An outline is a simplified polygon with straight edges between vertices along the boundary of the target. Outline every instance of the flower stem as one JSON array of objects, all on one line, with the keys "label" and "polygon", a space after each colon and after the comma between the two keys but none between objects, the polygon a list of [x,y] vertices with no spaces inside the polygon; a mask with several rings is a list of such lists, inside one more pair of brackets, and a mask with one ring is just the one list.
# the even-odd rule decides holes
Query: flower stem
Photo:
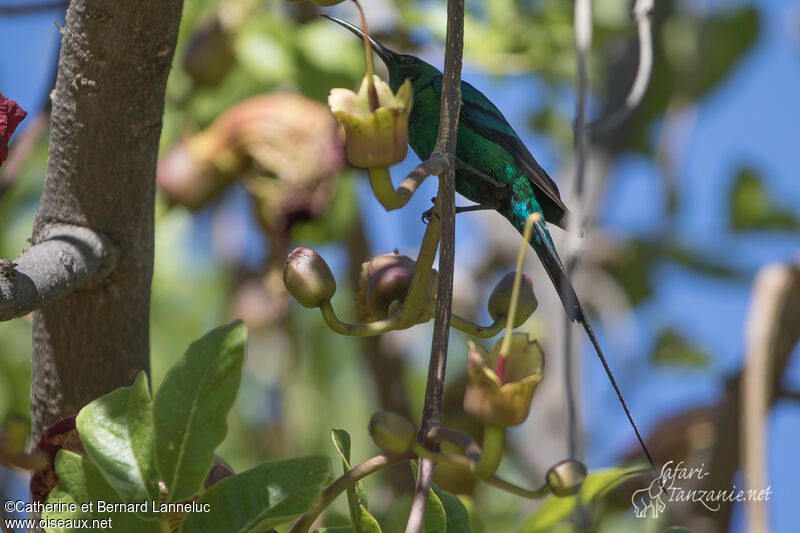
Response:
[{"label": "flower stem", "polygon": [[343,322],[337,317],[330,302],[329,300],[319,306],[321,312],[326,323],[331,330],[342,335],[363,337],[378,335],[398,328],[400,322],[397,314],[388,318],[381,320],[364,324],[351,324]]},{"label": "flower stem", "polygon": [[[506,332],[502,342],[497,366],[501,366],[501,362],[507,355],[510,347],[512,331],[518,304],[522,272],[527,246],[530,241],[532,233],[532,225],[540,221],[542,216],[538,213],[533,213],[527,217],[524,228],[523,237],[524,241],[520,248],[513,285],[510,306],[506,322]],[[502,378],[502,374],[498,374],[498,377]]]},{"label": "flower stem", "polygon": [[359,12],[363,34],[363,38],[365,54],[366,73],[370,111],[373,112],[379,107],[379,102],[373,79],[374,73],[372,50],[365,14],[358,0],[353,0]]},{"label": "flower stem", "polygon": [[395,189],[391,181],[390,170],[388,167],[376,167],[368,169],[371,187],[375,196],[384,208],[389,211],[401,208],[407,204],[411,196],[411,192],[406,188],[402,188]]},{"label": "flower stem", "polygon": [[501,426],[487,425],[484,429],[484,434],[481,455],[475,467],[475,476],[484,480],[489,479],[497,470],[501,462],[504,449],[504,444],[505,428]]},{"label": "flower stem", "polygon": [[484,481],[489,484],[513,494],[529,499],[540,499],[550,494],[551,492],[549,485],[546,483],[540,487],[532,490],[523,488],[496,476],[491,476]]},{"label": "flower stem", "polygon": [[410,451],[402,454],[388,453],[380,454],[365,461],[346,472],[325,489],[308,512],[299,519],[291,529],[291,533],[304,533],[308,531],[316,519],[322,512],[337,496],[363,478],[379,470],[391,465],[410,460],[414,457]]}]

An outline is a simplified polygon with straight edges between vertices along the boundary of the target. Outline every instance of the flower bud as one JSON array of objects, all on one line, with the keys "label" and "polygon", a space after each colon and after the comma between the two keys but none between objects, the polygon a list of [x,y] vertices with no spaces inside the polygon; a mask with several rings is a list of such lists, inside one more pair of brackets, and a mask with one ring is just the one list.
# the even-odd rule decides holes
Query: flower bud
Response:
[{"label": "flower bud", "polygon": [[336,284],[334,276],[324,259],[315,251],[309,248],[297,247],[287,257],[283,277],[285,286],[293,297],[304,307],[313,308],[318,307],[332,298],[336,290]]},{"label": "flower bud", "polygon": [[187,74],[198,84],[215,87],[222,81],[235,63],[235,53],[231,44],[232,37],[222,23],[219,17],[212,17],[199,25],[190,39],[183,57],[183,67]]},{"label": "flower bud", "polygon": [[[515,272],[509,272],[497,283],[489,298],[488,305],[488,310],[492,319],[496,321],[508,316],[511,302]],[[513,328],[517,328],[523,324],[537,308],[538,303],[533,291],[532,281],[530,277],[523,274],[521,278],[520,290]]]},{"label": "flower bud", "polygon": [[377,256],[362,266],[362,285],[364,289],[364,302],[368,316],[373,319],[382,319],[388,317],[389,309],[393,302],[401,304],[405,299],[414,274],[415,262],[407,256],[391,253]]},{"label": "flower bud", "polygon": [[411,111],[413,94],[410,80],[406,79],[395,95],[387,84],[377,76],[373,76],[375,92],[378,100],[378,107],[374,111],[370,108],[367,79],[366,75],[357,94],[347,89],[337,88],[331,90],[328,100],[329,106],[334,116],[344,127],[346,139],[346,151],[348,160],[353,166],[365,168],[388,167],[404,160],[408,149],[408,119]]},{"label": "flower bud", "polygon": [[506,427],[521,424],[528,416],[533,394],[537,385],[541,381],[544,355],[538,343],[529,340],[527,334],[513,333],[508,354],[500,354],[503,339],[498,339],[491,352],[487,352],[484,348],[470,341],[467,377],[467,386],[464,399],[464,410],[483,424]]},{"label": "flower bud", "polygon": [[566,459],[550,467],[547,472],[545,478],[553,494],[559,497],[564,497],[571,496],[577,493],[587,476],[587,469],[585,465],[579,461],[572,459]]},{"label": "flower bud", "polygon": [[379,447],[385,450],[397,453],[402,453],[410,449],[416,437],[416,429],[413,423],[404,417],[395,413],[384,411],[379,411],[372,415],[368,426],[368,430],[375,444]]}]

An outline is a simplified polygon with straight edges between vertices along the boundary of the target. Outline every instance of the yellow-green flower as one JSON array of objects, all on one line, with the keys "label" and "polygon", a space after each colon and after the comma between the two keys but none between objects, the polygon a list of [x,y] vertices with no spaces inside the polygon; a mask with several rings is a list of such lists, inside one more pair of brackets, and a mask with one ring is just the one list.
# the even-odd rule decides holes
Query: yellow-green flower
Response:
[{"label": "yellow-green flower", "polygon": [[373,76],[378,105],[373,112],[370,106],[368,80],[366,75],[357,94],[347,89],[337,88],[331,90],[328,100],[329,105],[334,116],[344,127],[346,138],[346,151],[349,162],[354,166],[364,168],[388,167],[405,159],[408,148],[408,120],[412,105],[412,90],[410,80],[406,79],[395,95],[389,86],[377,76]]},{"label": "yellow-green flower", "polygon": [[502,338],[497,341],[490,352],[473,342],[469,341],[468,380],[464,401],[465,411],[484,424],[498,426],[511,426],[520,424],[527,418],[535,388],[541,380],[544,357],[540,345],[535,341],[530,341],[526,333],[513,333],[508,353],[501,355]]}]

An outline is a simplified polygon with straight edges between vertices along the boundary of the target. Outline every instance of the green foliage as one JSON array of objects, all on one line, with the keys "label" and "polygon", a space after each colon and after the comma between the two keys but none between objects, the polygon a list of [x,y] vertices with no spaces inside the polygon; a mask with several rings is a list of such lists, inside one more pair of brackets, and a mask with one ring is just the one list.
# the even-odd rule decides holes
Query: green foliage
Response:
[{"label": "green foliage", "polygon": [[651,357],[651,361],[655,364],[668,365],[677,365],[701,368],[707,367],[710,362],[710,356],[703,350],[695,346],[689,341],[679,332],[673,329],[667,328],[659,332]]},{"label": "green foliage", "polygon": [[226,418],[239,390],[244,354],[245,326],[238,321],[214,330],[190,346],[183,358],[168,373],[154,399],[155,447],[155,465],[162,480],[166,483],[169,500],[176,501],[191,497],[197,493],[213,464],[213,453],[227,432]]},{"label": "green foliage", "polygon": [[[353,525],[353,530],[357,533],[380,533],[381,529],[377,521],[370,513],[367,508],[367,497],[362,482],[356,482],[354,485],[347,488],[347,493],[348,507]],[[342,460],[343,469],[345,472],[351,469],[350,460],[350,449],[351,441],[350,436],[346,431],[338,429],[332,429],[331,434],[333,442]]]},{"label": "green foliage", "polygon": [[[469,513],[459,498],[452,494],[440,488],[433,482],[429,491],[423,522],[422,533],[472,533]],[[416,479],[418,473],[418,466],[416,462],[412,462],[412,471]]]},{"label": "green foliage", "polygon": [[315,501],[319,493],[332,476],[328,457],[310,456],[299,458],[265,462],[251,469],[220,481],[201,496],[197,501],[198,505],[208,504],[209,512],[189,513],[181,525],[180,532],[217,533],[222,531],[241,533],[249,532],[256,533],[290,521],[306,512]]},{"label": "green foliage", "polygon": [[549,496],[537,510],[526,520],[521,529],[521,533],[549,533],[556,530],[559,524],[567,519],[574,511],[578,505],[593,506],[604,493],[618,485],[634,474],[641,472],[640,467],[630,467],[628,468],[619,468],[599,469],[591,472],[584,482],[578,494],[570,497],[561,497]]},{"label": "green foliage", "polygon": [[125,501],[155,500],[158,496],[157,476],[153,462],[153,427],[152,404],[144,372],[140,372],[132,386],[120,388],[94,401],[82,409],[76,420],[76,425],[83,445],[91,461],[99,467],[106,480]]},{"label": "green foliage", "polygon": [[765,230],[763,229],[781,230],[800,230],[800,223],[792,211],[780,206],[765,185],[762,176],[756,171],[750,168],[741,168],[736,173],[729,197],[729,224],[734,231]]},{"label": "green foliage", "polygon": [[[132,386],[120,388],[90,403],[79,412],[76,422],[79,435],[88,457],[64,450],[59,451],[55,463],[58,483],[48,496],[48,503],[59,506],[42,518],[51,519],[47,532],[71,530],[71,521],[111,519],[111,523],[100,526],[125,532],[158,531],[174,526],[188,509],[179,530],[188,532],[217,531],[259,532],[287,522],[307,512],[331,477],[330,461],[327,457],[313,456],[262,463],[251,469],[224,479],[207,490],[203,490],[203,483],[214,461],[214,451],[227,432],[226,419],[240,386],[245,340],[245,326],[238,321],[214,330],[192,344],[182,358],[168,373],[152,402],[144,373],[139,374]],[[100,506],[113,503],[121,504],[111,511]],[[159,489],[159,479],[167,482],[164,491]],[[183,508],[196,496],[189,509]]]},{"label": "green foliage", "polygon": [[[59,483],[50,493],[47,498],[48,508],[56,510],[52,512],[43,512],[42,519],[50,520],[78,521],[82,519],[97,520],[101,521],[110,518],[114,529],[123,532],[160,532],[161,528],[156,521],[144,519],[134,512],[108,512],[100,507],[100,501],[109,504],[118,504],[129,503],[142,504],[141,500],[126,503],[106,481],[107,473],[102,471],[91,460],[70,451],[60,450],[55,461],[56,471],[59,477]],[[72,531],[73,527],[44,527],[48,533]],[[107,525],[96,530],[110,529]]]}]

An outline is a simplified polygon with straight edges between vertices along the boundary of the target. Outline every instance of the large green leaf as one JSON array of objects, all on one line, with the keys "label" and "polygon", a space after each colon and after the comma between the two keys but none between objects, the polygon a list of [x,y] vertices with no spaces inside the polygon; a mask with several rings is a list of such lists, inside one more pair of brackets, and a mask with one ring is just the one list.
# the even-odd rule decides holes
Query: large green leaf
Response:
[{"label": "large green leaf", "polygon": [[179,531],[189,533],[243,533],[250,532],[257,533],[290,521],[308,511],[332,476],[329,458],[321,456],[309,456],[285,460],[265,462],[249,470],[224,479],[212,487],[198,499],[197,506],[206,506],[207,512],[192,512],[187,514]]},{"label": "large green leaf", "polygon": [[90,403],[81,410],[76,419],[76,425],[81,441],[89,456],[106,480],[125,501],[138,503],[147,500],[156,500],[158,496],[157,477],[153,461],[153,432],[152,403],[145,373],[140,371],[132,386],[119,388]]},{"label": "large green leaf", "polygon": [[612,468],[593,471],[586,479],[582,485],[578,495],[567,497],[548,496],[541,506],[526,520],[521,529],[521,533],[550,533],[556,529],[559,523],[568,518],[576,508],[579,501],[584,505],[592,505],[602,494],[618,485],[631,476],[642,471],[641,467],[629,467],[627,468]]},{"label": "large green leaf", "polygon": [[[112,529],[121,533],[158,533],[162,530],[157,520],[144,520],[138,516],[142,509],[130,507],[135,504],[122,502],[121,498],[107,482],[96,466],[88,459],[78,454],[62,449],[56,457],[55,466],[59,481],[55,488],[49,493],[45,509],[51,509],[42,513],[42,517],[45,521],[45,529],[48,533],[73,531],[79,528],[89,531],[105,531]],[[119,504],[125,506],[119,509],[109,510],[109,504]],[[81,520],[88,520],[88,527],[82,528]],[[147,507],[151,502],[137,502]]]},{"label": "large green leaf", "polygon": [[240,320],[215,329],[199,340],[191,344],[184,356],[170,369],[155,396],[154,404],[155,442],[155,464],[161,480],[166,484],[170,502],[192,497],[199,491],[213,463],[214,452],[227,433],[226,419],[239,390],[245,349],[246,329]]}]

